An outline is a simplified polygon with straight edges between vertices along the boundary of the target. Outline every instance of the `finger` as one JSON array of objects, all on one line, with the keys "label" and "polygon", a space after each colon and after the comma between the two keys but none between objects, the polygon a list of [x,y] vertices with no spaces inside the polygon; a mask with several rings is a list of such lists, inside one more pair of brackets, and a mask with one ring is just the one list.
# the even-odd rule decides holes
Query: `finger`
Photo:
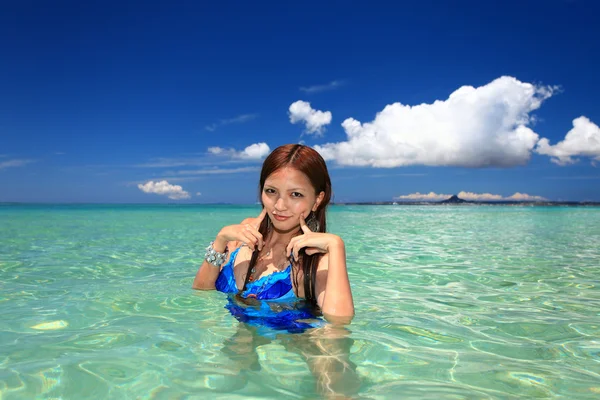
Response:
[{"label": "finger", "polygon": [[241,241],[243,246],[250,246],[251,242],[251,239],[245,235],[241,235],[240,240]]},{"label": "finger", "polygon": [[293,246],[292,253],[294,257],[295,261],[299,259],[299,251],[303,248],[305,247],[304,241],[301,239],[300,239],[296,241]]},{"label": "finger", "polygon": [[293,251],[294,257],[295,260],[299,260],[299,252],[302,247],[297,244],[296,244]]},{"label": "finger", "polygon": [[266,208],[263,207],[262,211],[261,212],[255,220],[254,224],[256,229],[258,229],[260,226],[265,217],[267,212]]},{"label": "finger", "polygon": [[253,225],[249,224],[248,223],[245,227],[245,235],[249,235],[255,239],[255,243],[258,247],[258,250],[262,250],[263,244],[263,236]]},{"label": "finger", "polygon": [[288,258],[293,256],[293,250],[294,246],[297,241],[299,237],[298,236],[293,238],[292,238],[286,248],[286,255]]},{"label": "finger", "polygon": [[251,231],[245,231],[241,233],[241,238],[242,242],[252,248],[254,248],[256,244],[257,240],[254,236],[249,233]]},{"label": "finger", "polygon": [[303,233],[307,233],[312,232],[308,227],[304,218],[304,215],[302,214],[300,214],[300,226],[303,232]]}]

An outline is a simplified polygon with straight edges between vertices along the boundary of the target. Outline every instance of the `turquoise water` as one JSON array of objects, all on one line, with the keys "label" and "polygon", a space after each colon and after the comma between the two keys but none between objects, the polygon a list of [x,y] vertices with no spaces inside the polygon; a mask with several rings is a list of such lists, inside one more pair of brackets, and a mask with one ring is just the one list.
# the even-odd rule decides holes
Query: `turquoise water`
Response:
[{"label": "turquoise water", "polygon": [[600,208],[443,206],[335,206],[330,209],[329,228],[346,240],[349,272],[356,306],[356,319],[346,328],[327,327],[300,334],[282,334],[269,340],[229,316],[223,293],[194,291],[190,287],[207,243],[222,226],[256,214],[258,207],[207,206],[4,206],[0,207],[0,399],[62,398],[163,399],[284,399],[317,398],[330,391],[353,398],[386,399],[500,399],[539,398],[600,399]]}]

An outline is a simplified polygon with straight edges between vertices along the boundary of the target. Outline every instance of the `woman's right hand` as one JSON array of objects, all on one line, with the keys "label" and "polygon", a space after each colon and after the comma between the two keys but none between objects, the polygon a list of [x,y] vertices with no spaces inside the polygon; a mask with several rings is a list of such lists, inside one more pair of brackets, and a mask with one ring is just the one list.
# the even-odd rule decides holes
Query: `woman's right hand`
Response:
[{"label": "woman's right hand", "polygon": [[241,224],[231,225],[223,227],[217,236],[217,239],[226,243],[232,241],[236,241],[241,242],[253,248],[257,247],[259,251],[262,250],[263,244],[263,237],[259,230],[259,228],[266,215],[266,210],[264,207],[261,212],[257,217],[244,219]]}]

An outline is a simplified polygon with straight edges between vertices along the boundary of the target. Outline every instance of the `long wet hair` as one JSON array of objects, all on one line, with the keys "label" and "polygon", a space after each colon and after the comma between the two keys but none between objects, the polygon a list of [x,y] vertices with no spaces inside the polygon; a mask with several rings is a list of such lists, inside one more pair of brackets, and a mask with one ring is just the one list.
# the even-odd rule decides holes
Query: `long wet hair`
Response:
[{"label": "long wet hair", "polygon": [[[299,144],[288,144],[276,148],[265,160],[262,167],[259,184],[259,199],[261,199],[266,179],[272,174],[282,168],[289,167],[296,169],[306,175],[315,190],[315,196],[324,191],[324,196],[316,211],[310,213],[305,219],[308,220],[314,218],[318,221],[318,232],[326,232],[326,209],[331,199],[332,193],[330,177],[324,160],[318,152],[307,146]],[[304,278],[303,283],[306,301],[317,310],[316,285],[316,273],[319,260],[322,254],[307,255],[302,248],[299,259],[300,267],[293,276],[295,286],[298,287],[298,280],[299,270],[302,270]],[[249,280],[250,272],[257,262],[259,251],[254,249],[248,268],[244,285],[244,291]],[[266,239],[267,236],[270,217],[267,215],[262,222],[259,231]]]}]

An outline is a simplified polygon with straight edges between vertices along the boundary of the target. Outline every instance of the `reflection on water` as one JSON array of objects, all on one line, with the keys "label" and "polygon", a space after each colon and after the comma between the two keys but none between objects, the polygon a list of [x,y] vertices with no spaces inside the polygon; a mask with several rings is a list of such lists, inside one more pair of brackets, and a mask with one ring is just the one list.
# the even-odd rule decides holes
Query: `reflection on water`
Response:
[{"label": "reflection on water", "polygon": [[360,386],[360,378],[356,371],[356,366],[350,359],[350,350],[353,344],[349,330],[343,326],[328,325],[318,328],[310,329],[302,333],[279,333],[273,339],[260,334],[260,328],[240,322],[234,335],[226,340],[221,350],[232,361],[232,365],[236,370],[240,380],[240,388],[252,379],[253,373],[258,373],[262,370],[259,353],[259,347],[269,345],[282,346],[288,352],[298,355],[306,364],[312,374],[315,384],[309,388],[310,383],[303,379],[305,384],[299,387],[301,393],[306,395],[317,394],[327,397],[350,397],[358,393]]}]

